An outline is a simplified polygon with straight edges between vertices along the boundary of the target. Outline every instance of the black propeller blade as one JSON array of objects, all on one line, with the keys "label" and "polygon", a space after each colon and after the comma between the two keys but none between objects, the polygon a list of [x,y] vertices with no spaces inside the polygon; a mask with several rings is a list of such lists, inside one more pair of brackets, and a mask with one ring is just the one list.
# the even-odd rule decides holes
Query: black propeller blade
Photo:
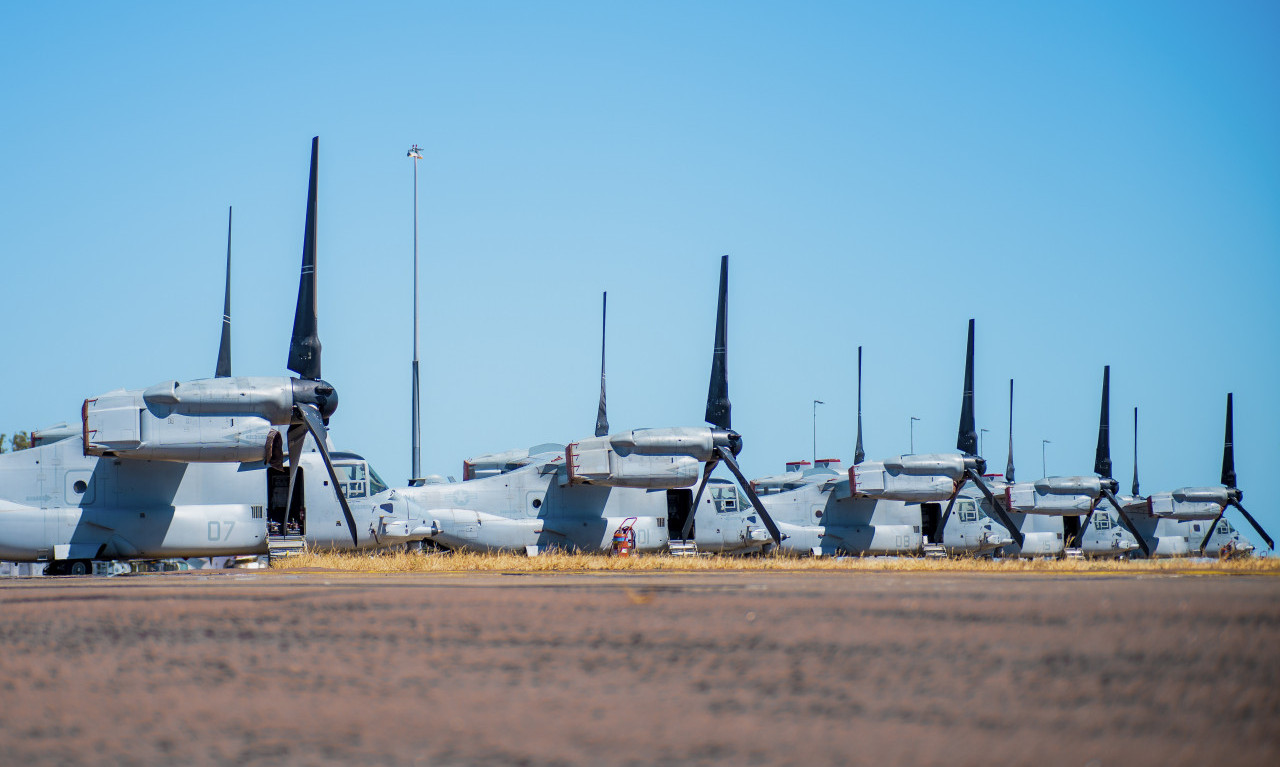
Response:
[{"label": "black propeller blade", "polygon": [[1106,478],[1112,478],[1112,465],[1109,446],[1109,365],[1104,367],[1104,374],[1098,440],[1096,451],[1094,472],[1100,476]]},{"label": "black propeller blade", "polygon": [[1013,404],[1014,382],[1012,378],[1010,381],[1009,429],[1008,446],[1008,457],[1005,475],[1006,481],[1012,484],[1014,481],[1015,472],[1012,441],[1013,439]]},{"label": "black propeller blade", "polygon": [[[1104,378],[1102,392],[1098,438],[1095,457],[1094,473],[1104,480],[1111,480],[1112,463],[1110,458],[1109,439],[1109,364],[1104,369]],[[1088,528],[1098,503],[1102,499],[1096,499],[1093,505],[1085,516],[1080,528],[1080,534],[1082,539],[1084,530]]]},{"label": "black propeller blade", "polygon": [[[1227,408],[1221,481],[1228,489],[1228,505],[1237,508],[1273,551],[1276,547],[1273,540],[1250,513],[1240,504],[1243,494],[1236,485],[1237,479],[1234,466],[1233,425],[1233,394],[1229,393],[1227,399]],[[1227,511],[1225,505],[1207,531],[1200,548],[1203,555],[1218,524]]]},{"label": "black propeller blade", "polygon": [[[1132,534],[1145,556],[1151,557],[1151,550],[1144,536],[1140,534],[1115,496],[1111,489],[1104,486],[1103,495],[1112,505],[1116,509],[1118,513],[1119,520],[1126,530]],[[1084,531],[1084,525],[1080,530]]]},{"label": "black propeller blade", "polygon": [[737,480],[752,505],[760,515],[765,526],[776,544],[780,546],[783,539],[781,532],[768,513],[749,482],[748,482],[738,466],[732,453],[726,446],[720,445],[716,449],[723,461]]},{"label": "black propeller blade", "polygon": [[[355,521],[327,450],[325,435],[326,430],[319,412],[312,404],[294,405],[294,417],[299,417],[304,427],[312,436],[319,450],[347,522],[354,546],[358,547],[359,541]],[[290,440],[293,440],[293,432],[298,427],[293,424],[290,428]],[[291,465],[296,461],[291,455]]]},{"label": "black propeller blade", "polygon": [[711,473],[720,461],[724,461],[734,475],[749,501],[760,515],[775,544],[781,545],[783,536],[737,465],[735,457],[742,447],[741,436],[731,429],[731,404],[728,397],[727,362],[727,311],[728,255],[722,256],[719,285],[716,329],[712,367],[705,416],[705,420],[714,427],[715,452],[705,463],[703,476],[694,500],[694,505],[682,531],[682,536],[687,540],[692,530],[702,496]]},{"label": "black propeller blade", "polygon": [[1138,476],[1138,456],[1137,452],[1138,434],[1138,409],[1135,405],[1134,412],[1134,457],[1133,461],[1134,471],[1132,487],[1132,495],[1136,497],[1140,497],[1139,481]]},{"label": "black propeller blade", "polygon": [[228,209],[228,227],[225,292],[224,297],[224,308],[218,358],[214,378],[231,377],[231,306],[231,242],[232,220],[232,207]]},{"label": "black propeller blade", "polygon": [[317,208],[318,138],[314,137],[312,142],[310,172],[301,276],[287,367],[303,378],[317,380],[321,378],[321,345],[318,335],[316,276],[316,230]]},{"label": "black propeller blade", "polygon": [[[1150,547],[1144,537],[1137,529],[1114,494],[1118,488],[1118,484],[1111,475],[1112,471],[1109,442],[1109,389],[1110,369],[1109,365],[1104,367],[1104,377],[1100,410],[1099,434],[1095,457],[1095,471],[1102,481],[1102,497],[1108,500],[1117,511],[1120,523],[1135,539],[1143,553],[1149,557],[1151,553]],[[1101,499],[1097,499],[1081,524],[1080,531],[1081,538],[1091,522]]]},{"label": "black propeller blade", "polygon": [[602,334],[601,357],[600,394],[595,432],[596,437],[606,436],[609,432],[609,426],[607,418],[606,397],[605,352],[605,335],[607,319],[607,292],[603,292],[602,301]]},{"label": "black propeller blade", "polygon": [[978,452],[978,437],[976,429],[974,409],[974,329],[975,321],[970,318],[968,328],[968,335],[962,407],[958,433],[957,448],[966,455],[976,456]]},{"label": "black propeller blade", "polygon": [[317,446],[344,514],[354,547],[360,545],[355,521],[327,450],[327,420],[337,407],[337,394],[333,387],[321,379],[321,345],[318,335],[316,268],[317,261],[318,161],[318,136],[312,139],[307,208],[302,263],[298,296],[287,367],[301,377],[292,381],[294,402],[292,422],[288,430],[290,474],[290,515],[292,511],[294,485],[306,434],[311,434]]},{"label": "black propeller blade", "polygon": [[858,371],[857,412],[857,424],[854,460],[855,465],[860,464],[865,458],[865,453],[863,448],[862,427],[862,347],[858,346]]},{"label": "black propeller blade", "polygon": [[705,462],[703,475],[696,493],[691,511],[687,517],[681,533],[682,540],[688,540],[693,530],[694,523],[701,499],[707,483],[711,475],[718,463],[718,459],[714,456]]},{"label": "black propeller blade", "polygon": [[728,394],[727,365],[727,303],[728,255],[722,257],[720,276],[714,351],[705,417],[706,421],[719,429],[731,430],[731,405]]},{"label": "black propeller blade", "polygon": [[998,518],[1019,546],[1023,545],[1024,537],[982,477],[982,472],[985,468],[985,462],[977,453],[978,444],[976,426],[974,400],[974,348],[975,320],[970,318],[968,326],[964,382],[962,396],[962,404],[957,443],[957,447],[965,456],[965,473],[949,500],[937,528],[941,538],[957,498],[966,483],[972,481],[981,491]]}]

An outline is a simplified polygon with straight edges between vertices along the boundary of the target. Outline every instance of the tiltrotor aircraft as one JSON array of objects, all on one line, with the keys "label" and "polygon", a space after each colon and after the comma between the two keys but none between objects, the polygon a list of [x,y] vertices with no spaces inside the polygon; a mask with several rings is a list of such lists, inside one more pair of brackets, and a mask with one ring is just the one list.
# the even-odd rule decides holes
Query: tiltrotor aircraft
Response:
[{"label": "tiltrotor aircraft", "polygon": [[[990,493],[982,476],[986,461],[978,455],[973,401],[974,322],[969,320],[964,386],[957,446],[961,454],[944,453],[905,455],[880,461],[864,461],[861,421],[861,352],[859,348],[859,410],[854,466],[843,477],[829,466],[814,468],[795,476],[764,478],[755,482],[784,537],[782,549],[791,553],[820,555],[917,553],[930,541],[942,544],[947,552],[982,553],[992,551],[1017,538],[1017,529],[1008,521],[999,502],[993,498],[990,517],[970,498],[957,498],[964,485],[971,482],[988,497]],[[952,504],[959,503],[958,514],[952,515]]]},{"label": "tiltrotor aircraft", "polygon": [[1243,493],[1236,486],[1233,441],[1233,395],[1228,393],[1221,481],[1223,487],[1188,487],[1157,493],[1145,498],[1139,492],[1136,449],[1137,437],[1137,408],[1134,415],[1135,450],[1132,495],[1118,498],[1134,521],[1152,556],[1221,555],[1249,553],[1255,547],[1224,518],[1227,507],[1235,506],[1273,551],[1274,541],[1241,504]]},{"label": "tiltrotor aircraft", "polygon": [[[596,436],[565,445],[549,444],[476,457],[464,462],[463,481],[397,489],[415,516],[429,520],[429,540],[442,548],[537,553],[548,550],[597,551],[610,549],[614,533],[626,522],[633,524],[637,551],[665,551],[675,531],[687,529],[699,506],[712,469],[722,461],[735,476],[754,508],[741,514],[745,524],[734,524],[735,533],[760,541],[781,537],[738,468],[736,458],[742,447],[742,438],[731,426],[727,373],[727,302],[728,256],[721,261],[715,344],[706,413],[710,427],[645,428],[609,434],[605,408],[603,362]],[[710,509],[725,498],[723,485],[715,484],[705,503]],[[699,524],[698,541],[715,526]],[[703,478],[696,495],[690,491],[703,468]]]},{"label": "tiltrotor aircraft", "polygon": [[[316,239],[318,139],[313,138],[302,267],[288,366],[298,377],[230,377],[229,286],[224,306],[223,331],[215,377],[191,381],[165,381],[143,390],[115,390],[84,401],[78,428],[58,428],[42,434],[41,444],[28,450],[0,455],[0,561],[50,561],[49,572],[89,573],[92,560],[216,556],[267,553],[270,532],[293,533],[315,547],[362,548],[412,540],[419,526],[358,454],[328,452],[327,422],[339,403],[334,387],[322,379],[316,305]],[[286,428],[289,466],[284,466],[281,428]],[[303,452],[310,436],[311,452]]]}]

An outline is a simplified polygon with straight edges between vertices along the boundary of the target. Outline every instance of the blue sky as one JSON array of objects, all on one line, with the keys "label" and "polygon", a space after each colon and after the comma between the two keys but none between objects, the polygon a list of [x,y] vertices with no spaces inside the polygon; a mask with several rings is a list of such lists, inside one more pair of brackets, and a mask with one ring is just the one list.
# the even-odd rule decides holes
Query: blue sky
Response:
[{"label": "blue sky", "polygon": [[1132,406],[1141,407],[1140,460],[1144,492],[1218,482],[1225,392],[1236,392],[1236,464],[1248,508],[1279,534],[1280,372],[1280,261],[1280,11],[1273,3],[639,3],[371,4],[25,4],[9,9],[0,37],[0,258],[7,331],[0,338],[0,432],[76,419],[82,399],[108,390],[211,375],[217,352],[227,205],[235,206],[233,301],[235,373],[283,375],[300,257],[309,137],[321,135],[320,303],[325,375],[342,393],[333,439],[368,456],[389,480],[407,477],[412,241],[410,143],[420,144],[424,470],[456,475],[466,455],[590,435],[595,419],[599,292],[610,291],[609,403],[613,428],[701,423],[709,367],[718,256],[731,254],[730,388],[748,476],[775,473],[786,459],[811,456],[811,400],[820,399],[817,452],[849,458],[853,447],[856,346],[865,346],[864,439],[871,457],[907,452],[912,415],[917,451],[952,449],[958,416],[966,319],[978,318],[977,417],[992,466],[1004,466],[1008,378],[1017,379],[1014,436],[1020,479],[1040,477],[1043,438],[1051,475],[1091,471],[1103,364],[1112,364],[1113,458],[1124,489],[1131,478]]}]

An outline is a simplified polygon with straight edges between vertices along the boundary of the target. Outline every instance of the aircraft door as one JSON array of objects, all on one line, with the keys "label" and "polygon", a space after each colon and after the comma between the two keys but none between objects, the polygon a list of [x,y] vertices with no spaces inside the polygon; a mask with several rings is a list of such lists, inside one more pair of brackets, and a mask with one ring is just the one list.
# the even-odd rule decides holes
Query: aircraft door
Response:
[{"label": "aircraft door", "polygon": [[289,471],[268,467],[266,471],[268,487],[268,504],[267,515],[269,536],[292,535],[305,535],[304,493],[304,468],[299,467],[294,490],[294,511],[292,517],[288,516],[289,502]]},{"label": "aircraft door", "polygon": [[[686,489],[667,490],[667,518],[666,522],[669,538],[678,540],[692,510],[692,490]],[[694,533],[692,529],[690,535],[694,538]]]},{"label": "aircraft door", "polygon": [[1068,515],[1063,517],[1064,535],[1064,546],[1074,548],[1082,546],[1081,535],[1081,518],[1073,515]]},{"label": "aircraft door", "polygon": [[930,543],[942,543],[944,530],[938,529],[941,519],[941,505],[938,503],[922,503],[920,506],[922,518],[922,529],[928,538]]}]

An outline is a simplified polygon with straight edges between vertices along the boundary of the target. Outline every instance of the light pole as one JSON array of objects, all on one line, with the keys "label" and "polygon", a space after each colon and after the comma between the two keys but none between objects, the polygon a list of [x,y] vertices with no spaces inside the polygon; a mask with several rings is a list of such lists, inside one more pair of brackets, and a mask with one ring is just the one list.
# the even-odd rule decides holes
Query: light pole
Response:
[{"label": "light pole", "polygon": [[1047,465],[1045,455],[1045,445],[1052,443],[1046,439],[1042,441],[1042,476],[1047,477]]},{"label": "light pole", "polygon": [[910,432],[910,453],[914,455],[914,422],[921,420],[920,418],[911,415],[909,424]]},{"label": "light pole", "polygon": [[418,239],[418,162],[422,157],[420,147],[414,143],[407,152],[407,156],[413,160],[414,171],[413,214],[413,342],[412,375],[411,474],[409,482],[413,486],[421,476],[420,457],[420,390],[419,367],[419,322],[418,318],[419,298]]},{"label": "light pole", "polygon": [[979,430],[979,455],[983,455],[982,445],[983,439],[983,435],[990,430],[989,429],[983,428]]},{"label": "light pole", "polygon": [[816,409],[818,405],[826,404],[824,403],[826,402],[814,399],[813,402],[813,459],[815,468],[817,463],[816,454]]}]

